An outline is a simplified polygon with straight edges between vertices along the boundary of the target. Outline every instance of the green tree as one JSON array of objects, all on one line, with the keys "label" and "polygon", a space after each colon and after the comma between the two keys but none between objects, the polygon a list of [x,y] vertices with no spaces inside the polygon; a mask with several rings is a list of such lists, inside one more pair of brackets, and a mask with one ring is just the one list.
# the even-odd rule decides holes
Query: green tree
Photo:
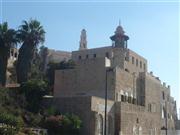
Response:
[{"label": "green tree", "polygon": [[21,87],[21,91],[24,93],[26,101],[27,101],[27,106],[26,108],[30,111],[35,113],[39,112],[41,106],[41,102],[43,98],[44,94],[45,95],[47,91],[47,85],[44,81],[40,80],[39,80],[33,79],[35,80],[30,80],[24,83],[22,83]]},{"label": "green tree", "polygon": [[47,81],[46,74],[47,59],[48,51],[47,47],[41,46],[40,49],[36,49],[34,53],[34,57],[31,63],[31,69],[29,73],[28,74],[28,78],[33,79],[39,79]]},{"label": "green tree", "polygon": [[44,74],[46,72],[47,60],[48,52],[48,48],[44,46],[41,46],[40,49],[39,53],[41,62],[40,63],[40,70],[43,71]]},{"label": "green tree", "polygon": [[40,68],[41,61],[40,56],[37,48],[34,52],[34,56],[31,63],[31,68],[29,73],[28,71],[28,78],[31,79],[43,79],[43,73],[40,69]]},{"label": "green tree", "polygon": [[0,24],[0,85],[5,86],[6,82],[6,78],[7,62],[10,55],[10,48],[15,45],[16,45],[18,41],[16,37],[16,31],[14,29],[10,29],[7,22]]},{"label": "green tree", "polygon": [[18,60],[16,68],[17,74],[17,82],[19,83],[26,82],[28,79],[28,74],[31,70],[31,66],[34,55],[37,48],[39,44],[44,42],[45,40],[45,32],[42,26],[39,21],[35,20],[30,20],[29,22],[25,21],[23,21],[23,23],[20,27],[18,31],[17,38],[21,41],[22,45],[19,50]]}]

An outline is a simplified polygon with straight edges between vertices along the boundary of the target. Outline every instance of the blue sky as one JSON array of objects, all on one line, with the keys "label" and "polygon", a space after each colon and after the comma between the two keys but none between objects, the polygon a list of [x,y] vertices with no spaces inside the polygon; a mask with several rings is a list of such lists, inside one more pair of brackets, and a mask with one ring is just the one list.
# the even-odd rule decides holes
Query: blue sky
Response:
[{"label": "blue sky", "polygon": [[[177,101],[180,97],[179,82],[180,82],[179,78],[180,74],[179,69],[179,29],[179,2],[162,1],[156,2],[151,1],[137,2],[118,2],[116,1],[112,2],[108,1],[80,2],[55,1],[41,0],[37,1],[21,0],[22,1],[13,0],[9,1],[1,0],[0,7],[0,21],[8,21],[10,27],[17,28],[21,24],[22,20],[28,20],[31,18],[39,20],[43,25],[46,32],[46,40],[45,45],[50,48],[61,50],[70,51],[77,50],[79,45],[80,32],[84,27],[87,31],[88,41],[88,48],[93,48],[111,45],[111,42],[109,38],[114,32],[120,20],[123,27],[130,39],[128,45],[128,47],[144,57],[148,60],[148,65],[149,71],[153,71],[155,75],[160,77],[160,79],[170,85],[171,85],[171,95],[175,97]],[[180,109],[180,99],[178,102]]]}]

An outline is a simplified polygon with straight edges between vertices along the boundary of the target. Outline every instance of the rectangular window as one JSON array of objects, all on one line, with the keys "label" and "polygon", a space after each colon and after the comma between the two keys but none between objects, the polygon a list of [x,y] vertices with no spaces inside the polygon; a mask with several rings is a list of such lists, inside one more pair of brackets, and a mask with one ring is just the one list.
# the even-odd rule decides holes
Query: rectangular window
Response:
[{"label": "rectangular window", "polygon": [[79,59],[81,59],[81,56],[79,56]]},{"label": "rectangular window", "polygon": [[106,52],[106,57],[109,58],[109,54],[110,53]]},{"label": "rectangular window", "polygon": [[121,101],[124,102],[125,100],[124,95],[121,95]]},{"label": "rectangular window", "polygon": [[125,60],[128,61],[129,61],[128,57],[126,55]]},{"label": "rectangular window", "polygon": [[133,103],[130,101],[132,101],[130,96],[129,98],[128,96],[128,103]]},{"label": "rectangular window", "polygon": [[148,104],[148,112],[151,112],[151,104]]},{"label": "rectangular window", "polygon": [[165,93],[163,91],[162,94],[163,100],[165,100]]},{"label": "rectangular window", "polygon": [[89,57],[89,55],[86,55],[86,59],[90,58]]},{"label": "rectangular window", "polygon": [[146,64],[144,62],[144,70],[146,70]]},{"label": "rectangular window", "polygon": [[140,68],[142,68],[142,61],[140,61]]},{"label": "rectangular window", "polygon": [[132,57],[132,64],[134,64],[134,57]]},{"label": "rectangular window", "polygon": [[15,53],[14,57],[17,58],[17,53]]},{"label": "rectangular window", "polygon": [[96,54],[94,54],[93,57],[96,58]]},{"label": "rectangular window", "polygon": [[136,66],[138,66],[138,59],[136,59]]}]

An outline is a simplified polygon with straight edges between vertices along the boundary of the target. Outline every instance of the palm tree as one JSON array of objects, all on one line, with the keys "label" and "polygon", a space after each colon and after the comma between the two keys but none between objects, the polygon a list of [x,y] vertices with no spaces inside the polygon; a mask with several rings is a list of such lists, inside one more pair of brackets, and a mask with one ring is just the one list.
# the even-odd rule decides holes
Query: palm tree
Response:
[{"label": "palm tree", "polygon": [[18,60],[16,69],[17,75],[17,82],[19,83],[26,82],[28,79],[28,74],[31,68],[31,64],[34,56],[34,53],[40,43],[43,43],[45,40],[45,32],[39,21],[35,20],[31,20],[29,21],[23,21],[23,23],[19,28],[17,35],[18,38],[22,44],[21,48],[19,50]]},{"label": "palm tree", "polygon": [[6,82],[6,74],[8,59],[10,55],[10,48],[17,44],[18,41],[16,37],[16,31],[13,29],[8,28],[8,24],[9,23],[5,22],[1,24],[0,25],[0,85],[5,86]]}]

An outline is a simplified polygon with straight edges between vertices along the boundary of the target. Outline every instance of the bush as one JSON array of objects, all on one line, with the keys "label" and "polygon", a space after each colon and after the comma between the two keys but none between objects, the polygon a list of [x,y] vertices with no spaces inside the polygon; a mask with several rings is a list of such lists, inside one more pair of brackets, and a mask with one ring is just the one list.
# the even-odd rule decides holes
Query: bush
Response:
[{"label": "bush", "polygon": [[39,127],[41,122],[43,118],[43,116],[38,114],[34,114],[30,112],[26,112],[23,114],[23,118],[27,125],[31,127]]},{"label": "bush", "polygon": [[44,108],[44,110],[43,111],[45,112],[43,112],[44,116],[48,117],[47,116],[59,115],[61,113],[53,106],[48,107],[50,108]]},{"label": "bush", "polygon": [[49,129],[48,130],[48,133],[51,135],[60,135],[58,134],[65,135],[78,135],[81,127],[82,122],[81,121],[78,116],[71,114],[73,115],[63,115],[51,116],[46,119],[44,123],[45,128]]},{"label": "bush", "polygon": [[24,123],[23,122],[22,118],[20,117],[16,117],[10,114],[1,113],[0,116],[0,122],[2,125],[2,127],[0,129],[0,134],[4,134],[13,135],[19,131],[20,129],[21,128],[22,128]]}]

